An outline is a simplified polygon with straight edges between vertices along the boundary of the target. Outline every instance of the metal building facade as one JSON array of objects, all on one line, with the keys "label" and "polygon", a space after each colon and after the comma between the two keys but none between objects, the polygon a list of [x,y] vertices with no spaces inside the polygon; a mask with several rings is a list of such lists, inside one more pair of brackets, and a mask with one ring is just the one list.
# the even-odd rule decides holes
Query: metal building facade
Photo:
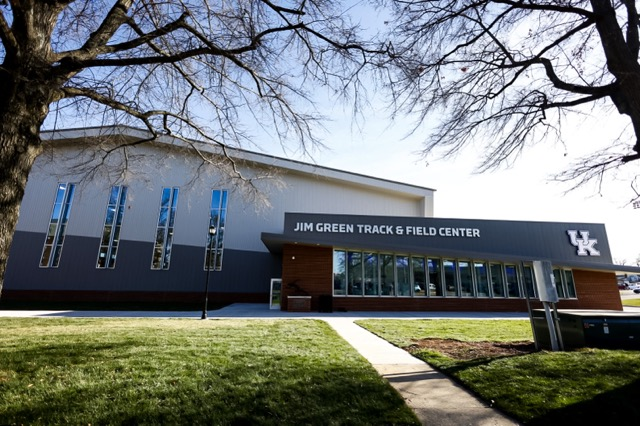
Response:
[{"label": "metal building facade", "polygon": [[[111,137],[133,142],[149,137],[146,133],[135,129],[116,127],[66,130],[48,134],[48,148],[37,160],[30,175],[8,263],[3,298],[62,300],[189,300],[199,298],[205,276],[204,261],[212,189],[225,189],[229,191],[228,215],[224,240],[224,268],[214,274],[213,292],[221,299],[231,301],[265,301],[268,294],[270,279],[281,275],[282,263],[279,255],[271,253],[261,240],[262,232],[282,233],[285,212],[311,212],[423,217],[433,214],[433,190],[240,150],[230,150],[242,176],[248,179],[269,175],[271,179],[256,179],[255,184],[268,202],[268,206],[261,205],[240,190],[214,166],[202,166],[199,155],[185,142],[170,138],[131,146],[110,156],[102,155],[111,148]],[[40,260],[48,230],[57,186],[61,183],[74,183],[76,189],[71,207],[59,263],[56,267],[40,267]],[[96,267],[110,189],[114,185],[127,186],[127,198],[123,216],[115,267],[102,269]],[[151,264],[163,188],[179,188],[169,268],[153,271]],[[209,146],[197,145],[202,151],[211,150]]]}]

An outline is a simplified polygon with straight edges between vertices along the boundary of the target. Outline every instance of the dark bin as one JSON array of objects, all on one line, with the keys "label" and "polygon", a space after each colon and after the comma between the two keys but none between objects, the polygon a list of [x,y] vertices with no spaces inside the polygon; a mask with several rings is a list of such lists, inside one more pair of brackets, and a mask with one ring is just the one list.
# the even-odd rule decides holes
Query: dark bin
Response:
[{"label": "dark bin", "polygon": [[[561,335],[565,350],[586,347],[617,349],[640,349],[640,317],[638,313],[615,311],[559,310],[558,313]],[[549,330],[543,310],[533,310],[534,326],[539,345],[546,349],[550,348]]]},{"label": "dark bin", "polygon": [[320,295],[319,298],[319,312],[324,312],[329,313],[333,312],[333,296],[331,295]]}]

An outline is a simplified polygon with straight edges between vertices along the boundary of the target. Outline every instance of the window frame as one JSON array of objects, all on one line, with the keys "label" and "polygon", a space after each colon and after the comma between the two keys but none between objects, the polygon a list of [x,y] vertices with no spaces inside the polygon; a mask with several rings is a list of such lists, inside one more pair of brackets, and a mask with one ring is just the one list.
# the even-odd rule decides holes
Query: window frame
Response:
[{"label": "window frame", "polygon": [[[110,188],[105,214],[102,233],[101,233],[96,264],[96,269],[115,269],[116,261],[121,238],[122,226],[124,218],[124,214],[126,207],[126,200],[128,192],[128,187],[123,185],[115,185]],[[114,206],[114,212],[111,225],[108,223],[109,219],[110,206]],[[107,245],[104,244],[105,232],[107,232],[107,227],[109,227]],[[113,193],[117,189],[115,204],[112,203]],[[104,251],[104,264],[100,266],[101,255]]]},{"label": "window frame", "polygon": [[[482,299],[538,299],[532,264],[497,261],[488,259],[442,257],[355,249],[333,248],[333,295],[344,297],[396,297]],[[348,291],[349,271],[347,267],[341,272],[337,263],[343,258],[343,263],[348,261],[348,253],[357,253],[362,256],[358,269],[363,284],[362,291],[352,292]],[[557,267],[553,270],[562,277],[559,285],[564,296],[559,299],[577,299],[573,269]],[[398,282],[398,261],[406,258],[408,264],[409,286],[409,294],[401,294]],[[471,295],[462,295],[462,275],[463,263],[467,263],[471,280]],[[425,288],[420,291],[416,290],[416,267],[425,269],[417,275],[424,274]],[[369,270],[365,264],[365,258],[375,258],[374,267],[377,271],[373,277],[369,277]],[[378,282],[371,282],[377,293],[367,292],[365,284],[371,278],[376,278]],[[479,282],[483,276],[486,281],[487,294],[480,295]],[[450,274],[449,278],[454,280],[453,289],[447,291],[445,273]],[[508,272],[510,278],[516,286],[518,294],[509,289]],[[337,280],[341,279],[341,273],[345,282],[340,289],[336,287]],[[386,261],[388,263],[386,272],[393,273],[387,275],[383,269]],[[571,289],[576,296],[567,297]],[[449,270],[445,272],[445,262],[450,262],[447,266]],[[530,277],[532,283],[526,284]],[[570,280],[573,285],[569,290]],[[502,291],[496,293],[496,289]],[[497,285],[493,284],[496,279]]]},{"label": "window frame", "polygon": [[76,188],[76,184],[71,182],[59,182],[56,187],[56,193],[49,218],[49,222],[41,255],[39,265],[40,268],[58,268],[60,261],[70,219],[71,210]]},{"label": "window frame", "polygon": [[[178,204],[180,187],[162,187],[161,197],[158,212],[152,257],[151,266],[151,270],[169,270],[170,266]],[[165,191],[169,193],[165,208]],[[166,217],[163,219],[163,210],[166,210]],[[162,239],[159,244],[159,237],[162,232]],[[167,222],[162,224],[163,220]],[[158,252],[160,256],[157,258]]]},{"label": "window frame", "polygon": [[[227,219],[228,209],[229,191],[225,189],[212,189],[211,194],[211,200],[209,210],[209,219],[206,237],[206,244],[204,252],[203,267],[203,271],[221,271],[224,251],[224,236]],[[216,228],[216,233],[213,235],[208,231],[212,228]],[[209,253],[213,247],[212,258]]]}]

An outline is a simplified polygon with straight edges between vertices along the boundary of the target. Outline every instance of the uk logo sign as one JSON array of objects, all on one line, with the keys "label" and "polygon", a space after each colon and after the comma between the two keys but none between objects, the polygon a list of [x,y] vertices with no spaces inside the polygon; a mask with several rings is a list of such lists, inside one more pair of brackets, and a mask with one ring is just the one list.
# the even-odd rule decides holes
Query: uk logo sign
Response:
[{"label": "uk logo sign", "polygon": [[[589,231],[583,230],[578,231],[576,230],[568,230],[567,233],[569,236],[570,242],[573,246],[577,247],[577,256],[600,256],[600,251],[594,247],[597,243],[597,239],[589,238]],[[580,235],[578,238],[578,232]]]}]

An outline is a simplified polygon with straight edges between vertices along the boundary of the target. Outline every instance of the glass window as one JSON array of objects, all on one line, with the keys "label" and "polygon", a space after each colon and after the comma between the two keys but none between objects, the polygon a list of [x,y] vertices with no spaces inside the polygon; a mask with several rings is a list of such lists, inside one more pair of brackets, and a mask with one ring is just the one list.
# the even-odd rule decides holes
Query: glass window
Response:
[{"label": "glass window", "polygon": [[505,297],[504,284],[504,279],[502,265],[493,263],[490,265],[490,269],[492,286],[491,288],[493,293],[493,297]]},{"label": "glass window", "polygon": [[517,273],[517,269],[515,265],[505,265],[506,279],[507,286],[508,292],[508,297],[521,297],[519,286]]},{"label": "glass window", "polygon": [[427,261],[428,265],[429,273],[429,294],[432,296],[443,296],[442,280],[440,259],[429,258]]},{"label": "glass window", "polygon": [[474,262],[474,269],[476,281],[477,289],[477,297],[489,297],[489,289],[488,272],[487,267],[485,262]]},{"label": "glass window", "polygon": [[398,296],[411,296],[410,274],[409,257],[407,256],[396,256],[396,269]]},{"label": "glass window", "polygon": [[333,263],[334,287],[333,291],[334,295],[346,295],[346,252],[342,250],[334,250]]},{"label": "glass window", "polygon": [[461,295],[463,297],[474,297],[473,288],[473,278],[472,274],[471,261],[461,260],[459,262],[460,281]]},{"label": "glass window", "polygon": [[[224,244],[224,237],[226,222],[227,212],[228,194],[228,190],[223,190],[213,189],[212,194],[210,209],[209,227],[207,231],[207,245],[205,252],[204,269],[219,271],[222,269],[222,264]],[[173,227],[174,218],[170,217],[170,223]]]},{"label": "glass window", "polygon": [[425,258],[420,258],[412,257],[411,260],[412,265],[413,283],[414,296],[423,296],[427,295],[427,288],[425,266]]},{"label": "glass window", "polygon": [[364,289],[365,295],[379,295],[378,265],[378,257],[377,253],[363,253],[364,273]]},{"label": "glass window", "polygon": [[567,293],[566,293],[568,298],[576,298],[576,292],[575,285],[572,272],[571,270],[564,270],[565,281],[567,289]]},{"label": "glass window", "polygon": [[536,294],[535,284],[533,271],[531,266],[525,265],[523,269],[524,283],[526,294],[528,297],[533,298],[537,297]]},{"label": "glass window", "polygon": [[457,277],[456,270],[456,261],[451,259],[443,259],[444,278],[445,284],[446,296],[459,296],[459,290]]},{"label": "glass window", "polygon": [[[434,297],[499,298],[523,298],[526,290],[530,297],[535,297],[536,291],[532,265],[522,265],[522,271],[518,265],[467,259],[446,259],[386,253],[334,250],[334,295]],[[576,297],[575,284],[571,270],[555,269],[554,274],[560,298]]]},{"label": "glass window", "polygon": [[553,269],[553,273],[555,281],[556,288],[558,295],[559,298],[566,298],[566,295],[562,278],[563,275],[561,270],[559,269]]},{"label": "glass window", "polygon": [[393,255],[387,254],[381,254],[380,256],[381,284],[381,295],[395,295],[395,285],[394,266],[394,262]]},{"label": "glass window", "polygon": [[66,226],[68,222],[71,207],[75,190],[75,184],[69,183],[60,183],[58,186],[50,220],[48,231],[46,236],[40,263],[40,267],[58,267],[65,236],[66,232]]},{"label": "glass window", "polygon": [[102,236],[99,248],[98,257],[96,267],[100,269],[108,268],[111,269],[115,267],[116,257],[119,244],[119,238],[126,201],[127,191],[127,186],[112,186],[108,199]]},{"label": "glass window", "polygon": [[171,252],[173,237],[173,231],[179,191],[177,187],[171,188],[165,187],[162,191],[156,239],[154,247],[151,268],[154,269],[169,269]]},{"label": "glass window", "polygon": [[348,280],[347,295],[363,295],[363,277],[362,252],[350,252],[347,253],[348,262],[347,265],[347,278]]}]

